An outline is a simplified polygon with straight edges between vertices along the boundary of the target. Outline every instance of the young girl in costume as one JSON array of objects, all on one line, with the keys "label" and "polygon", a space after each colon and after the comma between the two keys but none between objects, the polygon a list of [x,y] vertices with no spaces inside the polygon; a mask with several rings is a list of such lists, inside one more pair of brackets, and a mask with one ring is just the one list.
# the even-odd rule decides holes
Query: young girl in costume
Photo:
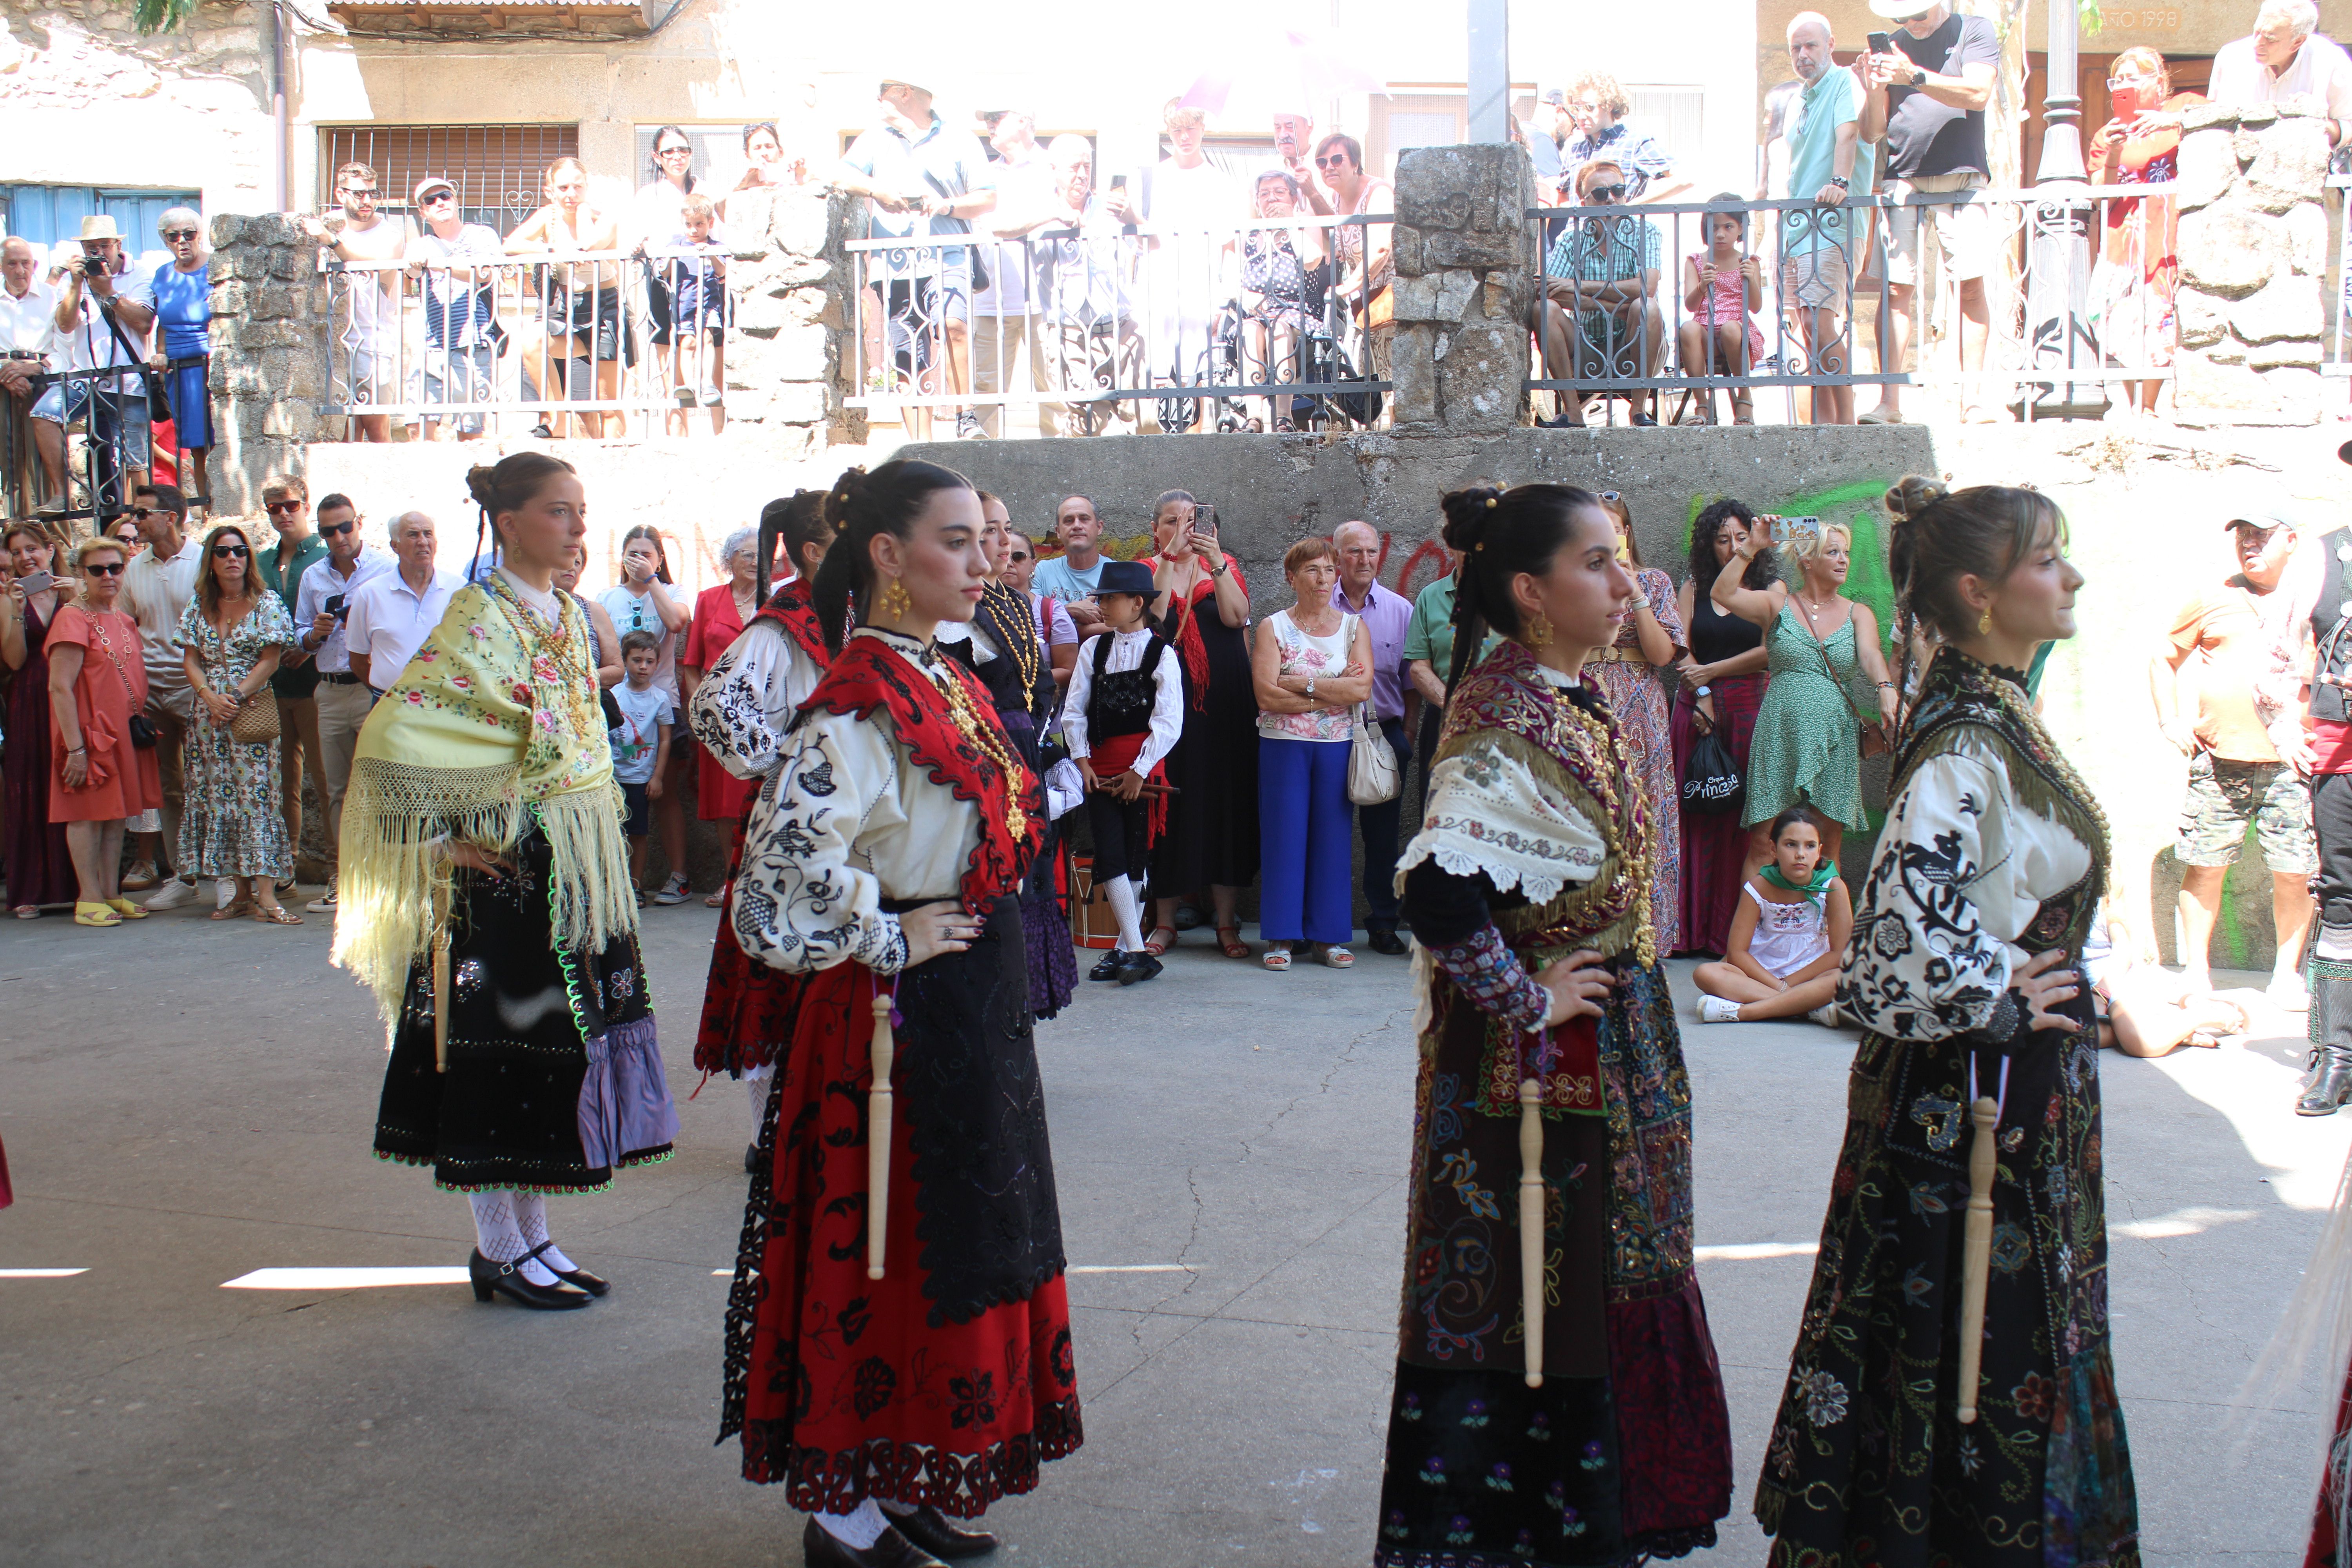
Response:
[{"label": "young girl in costume", "polygon": [[1733,918],[1726,959],[1699,964],[1693,977],[1703,993],[1696,1014],[1703,1024],[1803,1017],[1834,1027],[1837,1020],[1833,998],[1840,965],[1853,924],[1852,900],[1833,862],[1822,858],[1819,821],[1809,807],[1792,805],[1769,825],[1775,858],[1744,885],[1745,898]]}]

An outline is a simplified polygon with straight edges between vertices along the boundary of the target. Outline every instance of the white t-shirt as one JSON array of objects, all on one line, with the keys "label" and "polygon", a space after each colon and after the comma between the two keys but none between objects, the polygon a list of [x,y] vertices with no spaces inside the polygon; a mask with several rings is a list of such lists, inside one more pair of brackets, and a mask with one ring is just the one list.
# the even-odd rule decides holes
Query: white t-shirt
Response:
[{"label": "white t-shirt", "polygon": [[118,605],[138,623],[142,658],[151,688],[176,692],[188,687],[182,652],[176,642],[181,617],[193,596],[204,550],[199,540],[190,535],[178,554],[167,561],[158,561],[152,548],[132,557],[126,566]]},{"label": "white t-shirt", "polygon": [[[53,349],[59,370],[88,370],[138,363],[147,358],[152,330],[136,331],[117,313],[122,342],[118,342],[98,304],[97,297],[85,287],[81,294],[81,321],[73,331],[56,332]],[[114,299],[136,303],[152,312],[154,307],[152,269],[136,268],[113,277]],[[135,373],[127,373],[116,378],[116,390],[128,396],[145,397],[144,383]],[[131,344],[131,352],[124,353],[123,343]]]},{"label": "white t-shirt", "polygon": [[58,297],[57,289],[37,277],[20,300],[0,285],[0,350],[14,350],[47,355],[53,352],[54,317]]},{"label": "white t-shirt", "polygon": [[396,567],[370,576],[352,595],[349,617],[341,631],[348,655],[365,655],[370,661],[369,682],[379,693],[389,689],[446,613],[451,596],[464,582],[457,573],[436,569],[423,595],[415,593]]},{"label": "white t-shirt", "polygon": [[[993,240],[983,232],[974,234],[978,254],[991,276],[991,287],[975,294],[971,306],[973,315],[1018,317],[1031,312],[1034,308],[1031,301],[1028,274],[1032,267],[1030,245],[1024,240]],[[1050,168],[1034,150],[1028,162],[1016,166],[1000,163],[993,165],[998,195],[997,208],[982,224],[1012,220],[1028,221],[1057,206]]]},{"label": "white t-shirt", "polygon": [[642,692],[625,681],[609,690],[623,717],[623,723],[611,731],[614,779],[625,784],[645,784],[654,776],[654,751],[660,740],[659,726],[677,724],[676,710],[672,700],[650,683]]},{"label": "white t-shirt", "polygon": [[[653,685],[661,690],[675,706],[680,700],[675,664],[677,639],[677,633],[665,629],[661,617],[651,602],[651,592],[640,595],[623,584],[598,595],[597,601],[613,619],[617,637],[625,637],[635,629],[656,635],[660,640]],[[675,598],[677,590],[669,589]]]},{"label": "white t-shirt", "polygon": [[1147,229],[1160,239],[1150,256],[1155,280],[1155,310],[1163,317],[1175,310],[1189,317],[1212,310],[1218,300],[1225,252],[1247,211],[1242,192],[1208,160],[1191,169],[1181,168],[1171,158],[1147,173],[1143,207]]}]

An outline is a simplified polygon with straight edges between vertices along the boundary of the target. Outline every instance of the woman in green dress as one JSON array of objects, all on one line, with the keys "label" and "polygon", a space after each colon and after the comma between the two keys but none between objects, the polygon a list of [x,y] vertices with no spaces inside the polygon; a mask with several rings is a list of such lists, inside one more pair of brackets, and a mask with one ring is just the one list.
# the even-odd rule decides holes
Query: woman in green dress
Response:
[{"label": "woman in green dress", "polygon": [[1880,721],[1891,735],[1897,707],[1896,692],[1882,654],[1877,624],[1872,611],[1841,594],[1850,566],[1851,532],[1831,521],[1794,542],[1801,574],[1794,584],[1778,580],[1760,589],[1743,586],[1746,563],[1772,544],[1777,517],[1759,517],[1736,553],[1739,567],[1718,574],[1710,595],[1716,608],[1763,627],[1770,681],[1755,721],[1741,821],[1752,830],[1741,879],[1751,878],[1771,855],[1768,825],[1790,805],[1808,804],[1822,816],[1823,858],[1836,861],[1844,829],[1867,827],[1859,773],[1862,714],[1857,673],[1874,688]]}]

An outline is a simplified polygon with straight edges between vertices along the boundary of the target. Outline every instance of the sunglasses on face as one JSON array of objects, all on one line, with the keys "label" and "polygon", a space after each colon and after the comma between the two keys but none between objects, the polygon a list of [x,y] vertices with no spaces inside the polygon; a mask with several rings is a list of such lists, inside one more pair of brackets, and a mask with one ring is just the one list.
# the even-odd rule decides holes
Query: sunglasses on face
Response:
[{"label": "sunglasses on face", "polygon": [[379,193],[375,188],[346,188],[343,195],[350,199],[373,201]]},{"label": "sunglasses on face", "polygon": [[163,237],[167,243],[174,243],[182,241],[194,241],[197,237],[198,230],[191,229],[163,230]]},{"label": "sunglasses on face", "polygon": [[214,546],[210,553],[216,559],[242,559],[247,557],[249,553],[247,547],[242,544],[226,543]]},{"label": "sunglasses on face", "polygon": [[300,500],[289,499],[265,502],[265,511],[272,516],[281,512],[291,513],[299,513],[304,504]]},{"label": "sunglasses on face", "polygon": [[1622,499],[1621,491],[1613,490],[1605,490],[1597,493],[1597,499],[1604,502],[1614,504],[1620,502]]},{"label": "sunglasses on face", "polygon": [[1587,205],[1604,205],[1615,203],[1622,198],[1626,193],[1626,184],[1594,185],[1587,194]]},{"label": "sunglasses on face", "polygon": [[455,203],[456,199],[455,194],[445,190],[430,193],[422,199],[422,205],[432,205]]},{"label": "sunglasses on face", "polygon": [[143,521],[151,518],[164,517],[177,518],[179,514],[167,511],[161,509],[133,508],[129,515],[137,521]]},{"label": "sunglasses on face", "polygon": [[657,149],[655,155],[665,157],[674,155],[690,155],[693,148],[684,145],[671,145]]},{"label": "sunglasses on face", "polygon": [[1349,164],[1347,154],[1336,153],[1328,156],[1318,156],[1314,159],[1315,164],[1319,168],[1327,169],[1343,167]]},{"label": "sunglasses on face", "polygon": [[318,531],[324,537],[332,538],[355,530],[356,521],[347,521],[337,524],[321,524]]},{"label": "sunglasses on face", "polygon": [[124,563],[119,561],[112,563],[87,563],[82,569],[86,575],[120,575],[124,570]]}]

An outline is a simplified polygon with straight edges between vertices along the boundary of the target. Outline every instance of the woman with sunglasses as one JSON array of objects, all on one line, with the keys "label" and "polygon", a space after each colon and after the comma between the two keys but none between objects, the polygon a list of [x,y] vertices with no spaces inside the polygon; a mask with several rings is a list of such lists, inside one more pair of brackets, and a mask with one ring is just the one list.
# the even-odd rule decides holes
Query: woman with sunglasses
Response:
[{"label": "woman with sunglasses", "polygon": [[209,252],[203,240],[200,214],[188,206],[167,208],[159,221],[159,230],[172,258],[158,266],[152,279],[157,327],[161,330],[160,348],[153,362],[165,388],[170,410],[151,410],[159,422],[168,416],[175,446],[187,466],[178,481],[194,504],[204,504],[209,500],[207,458],[214,439],[210,423],[208,377],[208,325],[212,316]]},{"label": "woman with sunglasses", "polygon": [[132,722],[142,720],[149,692],[136,621],[116,607],[128,553],[118,542],[101,535],[84,541],[74,552],[75,571],[84,579],[81,597],[59,607],[47,636],[52,760],[48,816],[64,825],[78,884],[75,923],[102,927],[146,917],[146,911],[121,894],[120,873],[126,818],[160,809],[163,790],[151,729],[142,746]]},{"label": "woman with sunglasses", "polygon": [[[206,534],[194,595],[181,618],[177,637],[197,707],[183,749],[186,797],[175,857],[184,875],[235,879],[236,897],[211,918],[223,921],[247,915],[265,923],[300,925],[303,919],[278,903],[277,883],[293,875],[293,852],[281,811],[276,697],[269,684],[285,650],[295,639],[292,619],[254,568],[249,538],[241,525],[225,522]],[[237,733],[265,704],[269,710],[266,735],[248,741]]]},{"label": "woman with sunglasses", "polygon": [[0,552],[5,552],[8,580],[0,598],[0,664],[10,673],[5,707],[5,764],[0,784],[0,845],[5,845],[9,900],[18,919],[37,918],[42,906],[72,902],[75,879],[64,828],[50,819],[48,737],[51,729],[47,634],[72,591],[72,584],[52,578],[65,550],[47,523],[24,519],[0,527]]}]

